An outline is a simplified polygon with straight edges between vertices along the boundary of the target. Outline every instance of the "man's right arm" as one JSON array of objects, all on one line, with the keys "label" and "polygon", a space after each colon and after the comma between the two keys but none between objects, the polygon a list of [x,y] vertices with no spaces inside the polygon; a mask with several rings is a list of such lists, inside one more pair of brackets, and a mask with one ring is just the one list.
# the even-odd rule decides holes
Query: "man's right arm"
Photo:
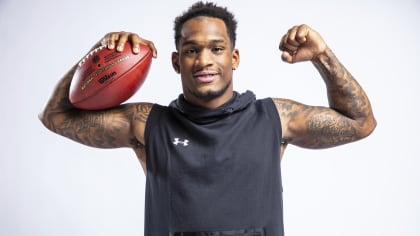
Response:
[{"label": "man's right arm", "polygon": [[68,94],[70,85],[76,66],[74,66],[60,81],[56,87],[50,99],[39,117],[42,122],[47,128],[56,133],[83,144],[94,147],[103,148],[134,147],[135,148],[144,144],[144,131],[146,120],[153,104],[141,103],[122,105],[111,109],[96,111],[81,110],[73,107],[69,100]]},{"label": "man's right arm", "polygon": [[[131,147],[137,149],[144,145],[144,132],[147,118],[152,107],[151,103],[140,103],[121,105],[111,109],[96,111],[81,110],[76,108],[70,103],[69,96],[69,90],[72,78],[77,67],[77,63],[59,82],[54,91],[50,99],[39,117],[42,122],[47,128],[56,133],[83,144],[94,147],[105,148]],[[123,51],[124,45],[129,40],[134,54],[139,52],[139,44],[143,44],[151,48],[154,57],[156,58],[157,52],[153,42],[149,41],[138,36],[137,34],[128,32],[112,32],[105,35],[101,41],[94,45],[93,49],[100,45],[107,46],[109,50]]]}]

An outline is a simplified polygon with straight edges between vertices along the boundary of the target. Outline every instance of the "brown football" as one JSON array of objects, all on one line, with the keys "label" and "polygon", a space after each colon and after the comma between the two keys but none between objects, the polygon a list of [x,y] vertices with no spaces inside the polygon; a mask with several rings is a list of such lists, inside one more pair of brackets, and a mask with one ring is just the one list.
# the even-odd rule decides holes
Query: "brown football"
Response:
[{"label": "brown football", "polygon": [[140,51],[137,55],[132,53],[132,49],[130,44],[126,43],[123,52],[118,52],[115,50],[110,50],[103,46],[97,48],[91,51],[86,57],[82,59],[78,65],[72,80],[69,93],[70,102],[77,108],[88,110],[95,110],[111,108],[120,104],[127,100],[140,88],[147,76],[152,60],[152,53],[149,47],[140,44]]}]

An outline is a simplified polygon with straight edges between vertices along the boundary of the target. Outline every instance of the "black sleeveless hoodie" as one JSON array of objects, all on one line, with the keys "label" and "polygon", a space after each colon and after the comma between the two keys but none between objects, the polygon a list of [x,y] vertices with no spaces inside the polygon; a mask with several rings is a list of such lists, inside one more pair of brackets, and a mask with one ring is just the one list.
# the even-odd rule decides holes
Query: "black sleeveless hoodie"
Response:
[{"label": "black sleeveless hoodie", "polygon": [[284,236],[280,158],[281,127],[279,116],[271,98],[257,100],[252,92],[248,91],[243,94],[234,93],[234,97],[227,103],[216,109],[207,109],[191,105],[181,95],[167,107],[155,104],[150,112],[146,127],[145,135],[147,162],[145,217],[145,236],[234,236]]}]

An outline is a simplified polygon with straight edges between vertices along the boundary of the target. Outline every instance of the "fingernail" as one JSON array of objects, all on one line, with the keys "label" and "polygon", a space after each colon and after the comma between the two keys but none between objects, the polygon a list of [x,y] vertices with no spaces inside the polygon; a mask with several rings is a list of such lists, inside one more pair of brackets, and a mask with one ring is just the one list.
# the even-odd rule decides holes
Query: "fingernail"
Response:
[{"label": "fingernail", "polygon": [[134,47],[133,50],[136,54],[137,53],[139,52],[139,48],[138,47]]},{"label": "fingernail", "polygon": [[115,45],[112,44],[108,45],[109,50],[110,49],[113,49],[115,47],[113,46]]},{"label": "fingernail", "polygon": [[118,51],[122,51],[123,50],[123,46],[121,45],[117,47],[117,49]]}]

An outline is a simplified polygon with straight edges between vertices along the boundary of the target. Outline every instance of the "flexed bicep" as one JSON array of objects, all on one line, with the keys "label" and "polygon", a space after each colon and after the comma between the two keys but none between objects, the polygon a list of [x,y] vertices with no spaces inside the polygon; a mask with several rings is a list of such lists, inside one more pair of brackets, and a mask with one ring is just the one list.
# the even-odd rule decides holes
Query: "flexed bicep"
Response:
[{"label": "flexed bicep", "polygon": [[273,99],[276,105],[282,124],[284,142],[307,148],[313,148],[315,149],[332,147],[344,144],[358,140],[364,137],[360,131],[361,127],[355,120],[349,118],[330,108],[319,106],[308,106],[291,100],[283,99]]},{"label": "flexed bicep", "polygon": [[128,105],[123,105],[112,109],[99,111],[89,111],[72,109],[72,110],[56,112],[50,111],[46,116],[46,120],[50,125],[45,124],[48,127],[53,127],[51,130],[61,135],[83,144],[94,147],[105,148],[131,147],[134,135],[132,129],[131,116],[132,118],[134,112],[132,107]]},{"label": "flexed bicep", "polygon": [[290,124],[291,133],[293,133],[294,139],[293,143],[297,145],[309,148],[326,148],[341,145],[361,139],[362,137],[357,131],[357,125],[354,120],[342,115],[331,109],[324,107],[307,107],[303,113],[293,119]]}]

